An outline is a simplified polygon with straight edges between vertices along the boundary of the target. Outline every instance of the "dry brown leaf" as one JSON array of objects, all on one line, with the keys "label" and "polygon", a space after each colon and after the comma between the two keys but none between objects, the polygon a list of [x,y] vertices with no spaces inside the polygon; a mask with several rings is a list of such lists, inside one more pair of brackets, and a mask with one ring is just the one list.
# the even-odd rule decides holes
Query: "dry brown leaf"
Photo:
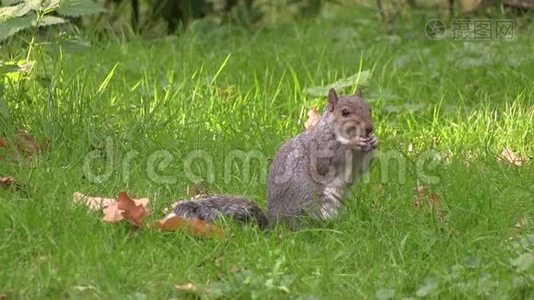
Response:
[{"label": "dry brown leaf", "polygon": [[309,130],[315,126],[320,120],[321,116],[318,111],[315,107],[308,111],[308,119],[305,123],[304,125],[306,130]]},{"label": "dry brown leaf", "polygon": [[73,194],[73,200],[75,203],[82,204],[86,205],[90,209],[95,211],[104,208],[117,201],[116,199],[99,197],[91,197],[83,194],[79,192],[77,192]]},{"label": "dry brown leaf", "polygon": [[191,283],[185,283],[187,284],[175,285],[175,289],[180,290],[178,291],[190,292],[194,293],[195,292],[199,290],[199,289],[195,284]]},{"label": "dry brown leaf", "polygon": [[105,222],[112,223],[118,222],[124,219],[128,220],[132,224],[137,227],[139,227],[142,225],[143,221],[150,213],[147,207],[149,201],[147,198],[137,199],[130,199],[126,192],[121,192],[116,200],[104,207],[103,211],[104,215],[103,219]]},{"label": "dry brown leaf", "polygon": [[24,157],[31,158],[35,155],[42,152],[48,148],[48,144],[46,140],[40,143],[36,141],[34,137],[23,131],[19,131],[9,140],[6,138],[0,138],[0,148],[8,146],[10,140],[12,141],[16,150],[16,154]]},{"label": "dry brown leaf", "polygon": [[223,234],[223,230],[216,226],[199,219],[186,219],[179,216],[173,216],[161,220],[153,224],[153,227],[157,227],[161,230],[166,231],[183,230],[196,236],[203,237],[211,237],[222,238]]},{"label": "dry brown leaf", "polygon": [[41,151],[41,147],[39,144],[32,136],[25,132],[18,132],[16,135],[17,140],[16,141],[16,145],[18,150],[23,156],[27,157],[31,157]]},{"label": "dry brown leaf", "polygon": [[520,237],[524,232],[528,232],[530,226],[529,226],[532,221],[527,217],[529,216],[525,215],[518,220],[514,226],[514,229],[516,237]]},{"label": "dry brown leaf", "polygon": [[521,157],[515,153],[509,148],[505,148],[500,154],[499,156],[499,160],[502,161],[512,164],[516,166],[521,166],[525,160],[525,159]]},{"label": "dry brown leaf", "polygon": [[103,209],[104,216],[103,219],[105,222],[112,223],[118,222],[124,219],[123,214],[122,216],[123,211],[118,209],[118,202],[115,202],[110,204]]},{"label": "dry brown leaf", "polygon": [[433,212],[435,212],[437,216],[441,217],[443,216],[443,212],[441,204],[441,200],[439,196],[435,193],[431,191],[427,188],[422,186],[419,186],[413,189],[413,207],[418,209],[421,208],[426,207],[430,208]]},{"label": "dry brown leaf", "polygon": [[136,199],[137,201],[130,199],[126,192],[120,192],[117,199],[118,206],[118,210],[122,210],[121,215],[127,220],[134,225],[138,227],[142,225],[144,219],[149,215],[149,211],[146,206],[148,205],[148,199]]},{"label": "dry brown leaf", "polygon": [[413,207],[416,208],[421,208],[423,204],[423,196],[426,188],[419,186],[413,189]]},{"label": "dry brown leaf", "polygon": [[18,188],[18,186],[17,181],[12,177],[9,176],[5,177],[0,177],[0,187],[8,188],[13,186],[17,188]]}]

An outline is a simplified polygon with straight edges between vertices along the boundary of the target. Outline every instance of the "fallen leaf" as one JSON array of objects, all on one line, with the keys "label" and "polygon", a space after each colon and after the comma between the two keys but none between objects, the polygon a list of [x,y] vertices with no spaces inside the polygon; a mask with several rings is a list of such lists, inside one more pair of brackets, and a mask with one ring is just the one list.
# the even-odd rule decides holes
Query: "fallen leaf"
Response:
[{"label": "fallen leaf", "polygon": [[41,153],[48,148],[48,142],[44,141],[40,143],[36,141],[34,137],[24,131],[20,131],[15,134],[15,136],[10,139],[4,137],[0,138],[0,148],[8,146],[10,141],[13,143],[16,150],[16,154],[23,157],[30,158],[39,153]]},{"label": "fallen leaf", "polygon": [[515,153],[509,148],[505,148],[500,154],[499,156],[499,160],[502,161],[512,164],[516,166],[521,166],[525,160],[525,159],[521,157]]},{"label": "fallen leaf", "polygon": [[187,292],[191,292],[193,293],[199,290],[199,289],[195,284],[191,283],[185,283],[187,284],[177,285],[174,286],[176,290]]},{"label": "fallen leaf", "polygon": [[149,210],[147,209],[148,199],[144,198],[145,199],[136,199],[137,201],[133,200],[128,196],[126,192],[120,192],[117,199],[118,207],[117,205],[118,210],[122,210],[121,214],[123,217],[134,225],[140,227],[145,217],[149,216]]},{"label": "fallen leaf", "polygon": [[424,187],[419,186],[413,189],[413,207],[416,208],[421,208],[423,204],[423,197],[425,189]]},{"label": "fallen leaf", "polygon": [[103,210],[104,215],[103,220],[109,223],[115,223],[125,219],[135,226],[140,227],[143,221],[150,213],[147,207],[149,201],[147,198],[137,199],[132,199],[124,192],[120,192],[116,200],[115,199],[110,203],[105,206]]},{"label": "fallen leaf", "polygon": [[441,205],[441,200],[439,196],[435,193],[431,191],[426,187],[422,186],[419,186],[413,189],[413,207],[418,209],[427,206],[434,212],[435,212],[438,217],[443,217],[443,211]]},{"label": "fallen leaf", "polygon": [[533,222],[526,216],[528,215],[525,215],[519,219],[515,224],[514,226],[514,230],[516,238],[521,238],[524,233],[529,231],[529,225]]},{"label": "fallen leaf", "polygon": [[0,188],[11,188],[14,190],[19,191],[23,191],[24,193],[23,187],[16,179],[10,176],[5,176],[7,177],[0,177]]},{"label": "fallen leaf", "polygon": [[179,216],[173,216],[162,219],[153,224],[153,227],[157,227],[161,230],[166,231],[183,230],[196,236],[205,237],[211,237],[222,238],[223,234],[223,230],[216,226],[199,219],[189,219],[183,218]]},{"label": "fallen leaf", "polygon": [[104,216],[103,219],[105,222],[112,223],[118,222],[124,219],[123,214],[122,216],[123,211],[118,209],[118,203],[114,202],[103,209]]},{"label": "fallen leaf", "polygon": [[529,225],[529,220],[525,214],[523,217],[519,219],[519,221],[515,224],[515,228],[518,229],[520,229]]},{"label": "fallen leaf", "polygon": [[321,116],[318,111],[315,107],[308,111],[308,119],[305,123],[304,125],[306,130],[309,130],[315,126],[320,120]]},{"label": "fallen leaf", "polygon": [[13,186],[17,186],[18,185],[16,181],[13,177],[8,176],[6,177],[0,177],[0,187],[8,188]]},{"label": "fallen leaf", "polygon": [[86,205],[90,209],[95,211],[101,209],[110,205],[111,204],[116,202],[116,199],[99,197],[91,197],[83,194],[79,192],[77,192],[73,194],[73,200],[75,203],[82,204]]},{"label": "fallen leaf", "polygon": [[31,157],[36,154],[40,152],[40,146],[32,136],[25,132],[18,132],[16,135],[17,140],[16,141],[16,145],[19,152],[20,153],[26,157]]}]

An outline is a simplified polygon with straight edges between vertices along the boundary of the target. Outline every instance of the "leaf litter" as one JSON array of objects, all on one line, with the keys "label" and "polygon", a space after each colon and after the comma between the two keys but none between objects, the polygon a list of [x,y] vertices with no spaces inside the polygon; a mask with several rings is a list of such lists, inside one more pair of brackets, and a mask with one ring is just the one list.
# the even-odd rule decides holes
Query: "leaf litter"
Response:
[{"label": "leaf litter", "polygon": [[209,237],[222,238],[223,234],[223,230],[215,225],[199,219],[190,219],[184,218],[171,214],[161,220],[145,225],[144,221],[150,215],[149,202],[149,198],[133,199],[125,192],[120,192],[116,199],[101,197],[93,197],[77,192],[73,196],[73,202],[84,205],[92,211],[102,211],[104,215],[102,219],[107,223],[117,223],[124,220],[131,224],[134,228],[142,228],[157,229],[163,231],[183,231],[189,234],[200,237]]},{"label": "leaf litter", "polygon": [[516,166],[522,166],[524,162],[528,161],[527,160],[527,159],[517,154],[509,148],[507,146],[500,154],[498,158],[501,162],[505,162]]}]

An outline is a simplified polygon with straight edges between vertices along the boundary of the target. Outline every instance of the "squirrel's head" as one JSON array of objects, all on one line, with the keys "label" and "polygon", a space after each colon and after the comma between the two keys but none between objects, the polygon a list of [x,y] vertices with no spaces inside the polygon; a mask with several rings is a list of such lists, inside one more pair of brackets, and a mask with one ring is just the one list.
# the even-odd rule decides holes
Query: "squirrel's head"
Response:
[{"label": "squirrel's head", "polygon": [[367,102],[363,99],[362,93],[359,88],[355,95],[347,96],[338,96],[334,88],[330,88],[326,116],[326,120],[333,129],[337,139],[340,143],[353,146],[358,150],[367,149],[366,143],[371,140],[373,131],[374,130],[371,113],[371,109]]}]

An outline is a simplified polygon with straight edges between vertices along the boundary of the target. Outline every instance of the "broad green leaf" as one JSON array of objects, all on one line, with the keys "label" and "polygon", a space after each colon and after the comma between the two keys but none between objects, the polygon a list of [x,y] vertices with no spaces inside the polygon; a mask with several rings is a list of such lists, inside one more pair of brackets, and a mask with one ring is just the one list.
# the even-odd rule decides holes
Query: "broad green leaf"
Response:
[{"label": "broad green leaf", "polygon": [[12,63],[4,64],[0,62],[0,75],[7,73],[21,71],[21,68],[16,64]]},{"label": "broad green leaf", "polygon": [[26,73],[30,71],[33,67],[35,63],[35,61],[31,61],[21,60],[17,62],[12,61],[4,62],[0,62],[0,75],[10,73],[20,72],[21,73]]},{"label": "broad green leaf", "polygon": [[42,9],[46,12],[50,12],[55,10],[59,7],[60,3],[60,0],[45,0],[42,4]]},{"label": "broad green leaf", "polygon": [[42,8],[43,4],[42,2],[41,4],[41,0],[25,0],[24,2],[33,10],[40,10]]},{"label": "broad green leaf", "polygon": [[31,11],[30,7],[24,3],[21,3],[13,6],[1,7],[0,10],[0,20],[2,20],[16,17],[20,17],[25,15]]},{"label": "broad green leaf", "polygon": [[0,21],[0,41],[4,40],[10,36],[20,31],[34,26],[37,17],[34,13],[22,17],[9,19]]},{"label": "broad green leaf", "polygon": [[[0,22],[0,41],[1,41],[18,32],[25,29],[37,26],[37,16],[33,13],[26,16],[17,18],[13,18],[1,21]],[[53,25],[63,23],[67,21],[60,17],[50,16],[44,16],[39,22],[39,27]]]},{"label": "broad green leaf", "polygon": [[95,2],[91,0],[60,0],[60,5],[57,11],[60,15],[76,17],[79,16],[94,14],[101,13],[105,9]]},{"label": "broad green leaf", "polygon": [[333,83],[323,86],[312,87],[304,89],[304,93],[316,97],[323,97],[328,95],[329,89],[333,87],[337,90],[340,90],[352,86],[356,85],[359,78],[358,86],[365,86],[370,78],[371,72],[367,70],[365,70],[360,73],[354,74],[348,77],[339,80]]},{"label": "broad green leaf", "polygon": [[23,2],[23,0],[2,0],[0,1],[2,6],[9,6],[17,4]]},{"label": "broad green leaf", "polygon": [[35,11],[41,11],[50,12],[58,8],[60,0],[25,0],[25,5]]},{"label": "broad green leaf", "polygon": [[54,16],[45,16],[40,20],[39,24],[40,28],[42,26],[56,25],[57,24],[65,23],[67,20],[63,18]]}]

